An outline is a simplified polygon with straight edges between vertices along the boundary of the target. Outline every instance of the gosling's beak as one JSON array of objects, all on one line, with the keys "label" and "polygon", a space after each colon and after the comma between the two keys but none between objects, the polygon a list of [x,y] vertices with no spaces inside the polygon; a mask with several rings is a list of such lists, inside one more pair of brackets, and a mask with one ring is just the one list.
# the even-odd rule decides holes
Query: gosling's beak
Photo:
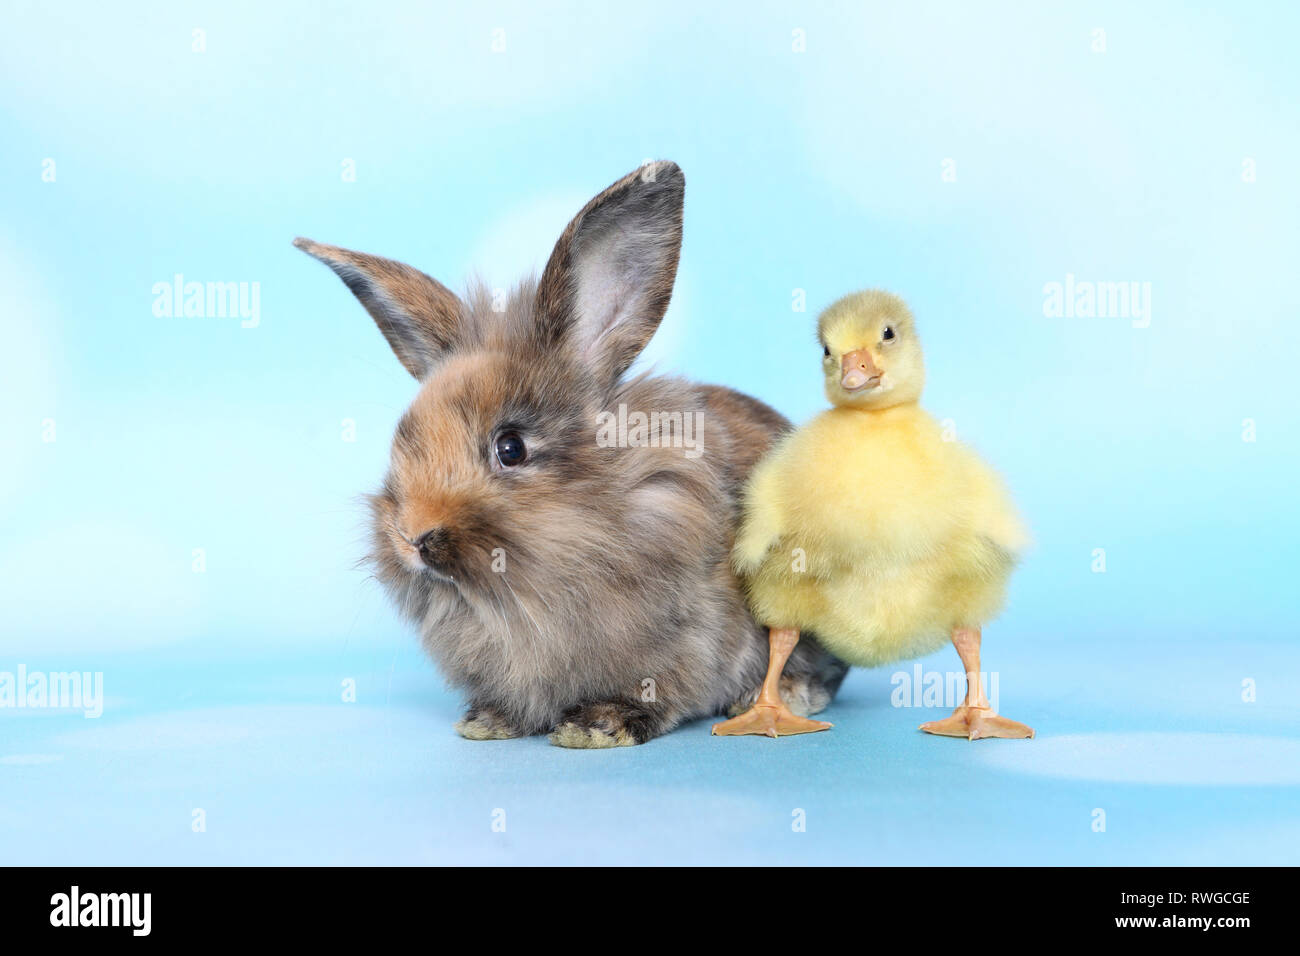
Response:
[{"label": "gosling's beak", "polygon": [[875,364],[869,349],[859,349],[844,354],[842,361],[842,371],[841,386],[845,391],[856,392],[879,384],[882,372]]}]

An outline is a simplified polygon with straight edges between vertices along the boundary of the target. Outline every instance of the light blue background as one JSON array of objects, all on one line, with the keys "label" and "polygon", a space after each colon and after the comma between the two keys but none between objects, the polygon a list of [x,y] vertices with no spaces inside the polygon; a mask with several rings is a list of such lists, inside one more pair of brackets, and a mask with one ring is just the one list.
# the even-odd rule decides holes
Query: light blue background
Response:
[{"label": "light blue background", "polygon": [[[39,711],[0,711],[0,861],[20,863],[453,862],[1300,863],[1300,652],[1296,649],[1297,285],[1300,130],[1293,5],[963,4],[740,4],[710,12],[688,2],[535,10],[531,4],[137,4],[45,3],[8,3],[0,17],[0,669],[103,671],[107,709],[99,720]],[[987,631],[984,666],[999,672],[1002,710],[1039,728],[1033,743],[929,739],[914,728],[939,712],[890,707],[890,670],[854,673],[829,713],[834,732],[791,740],[711,739],[703,721],[638,749],[574,754],[536,739],[475,745],[450,733],[459,706],[362,569],[363,493],[382,478],[392,426],[415,388],[363,311],[332,275],[288,245],[296,234],[406,260],[456,287],[474,270],[499,285],[542,263],[564,223],[595,191],[652,156],[675,159],[687,174],[686,239],[675,298],[651,356],[660,368],[748,390],[798,420],[822,407],[815,313],[844,292],[878,284],[905,295],[919,318],[931,376],[925,403],[1003,470],[1036,534],[1007,613]],[[1152,283],[1152,323],[1043,316],[1043,286],[1066,277]],[[189,280],[260,283],[261,324],[154,316],[152,287],[179,272]],[[928,671],[957,669],[950,651],[923,662]],[[358,682],[358,703],[339,702],[346,678]],[[192,809],[207,811],[207,832],[191,833]],[[489,831],[494,809],[506,810],[507,833]],[[807,833],[791,832],[793,809],[807,811]]]}]

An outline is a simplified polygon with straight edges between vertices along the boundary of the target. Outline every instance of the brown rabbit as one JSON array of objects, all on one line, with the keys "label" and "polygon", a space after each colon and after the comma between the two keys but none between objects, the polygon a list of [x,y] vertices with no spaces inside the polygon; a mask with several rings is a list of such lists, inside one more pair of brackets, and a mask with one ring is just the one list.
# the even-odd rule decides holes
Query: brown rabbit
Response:
[{"label": "brown rabbit", "polygon": [[[300,239],[294,244],[331,267],[365,306],[421,389],[396,428],[388,476],[373,500],[373,568],[447,675],[469,695],[469,709],[455,729],[470,740],[547,733],[560,746],[596,748],[643,743],[685,721],[745,705],[765,675],[767,635],[751,618],[729,564],[739,490],[752,466],[789,422],[761,402],[727,389],[663,377],[623,377],[658,327],[669,302],[680,252],[684,178],[677,165],[660,161],[625,176],[588,203],[562,233],[540,279],[523,282],[503,305],[478,287],[463,300],[431,278],[405,264]],[[796,711],[815,712],[828,704],[847,669],[812,641],[801,642],[786,669],[782,694]],[[600,426],[625,411],[649,416],[648,427],[600,430]],[[693,447],[687,447],[685,423],[697,423]]]}]

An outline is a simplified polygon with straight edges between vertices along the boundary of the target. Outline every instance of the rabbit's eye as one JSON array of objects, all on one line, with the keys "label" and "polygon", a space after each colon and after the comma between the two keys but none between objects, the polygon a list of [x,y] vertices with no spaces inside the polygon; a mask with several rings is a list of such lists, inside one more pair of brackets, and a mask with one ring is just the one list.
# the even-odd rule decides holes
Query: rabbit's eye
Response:
[{"label": "rabbit's eye", "polygon": [[501,465],[508,467],[516,466],[523,463],[527,457],[527,451],[523,440],[518,433],[513,431],[504,433],[497,437],[495,444],[495,450],[497,458]]}]

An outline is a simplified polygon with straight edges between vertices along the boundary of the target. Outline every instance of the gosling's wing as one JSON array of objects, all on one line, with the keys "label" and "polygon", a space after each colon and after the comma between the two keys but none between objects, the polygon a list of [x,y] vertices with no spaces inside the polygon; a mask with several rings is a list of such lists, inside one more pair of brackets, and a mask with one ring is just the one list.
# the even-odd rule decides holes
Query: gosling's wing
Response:
[{"label": "gosling's wing", "polygon": [[964,483],[971,497],[974,529],[979,536],[1014,559],[1030,546],[1030,537],[1002,477],[971,449],[962,449],[965,453]]},{"label": "gosling's wing", "polygon": [[780,540],[785,521],[780,492],[778,451],[762,461],[756,466],[744,490],[741,505],[741,517],[732,554],[733,568],[742,575],[755,572]]}]

